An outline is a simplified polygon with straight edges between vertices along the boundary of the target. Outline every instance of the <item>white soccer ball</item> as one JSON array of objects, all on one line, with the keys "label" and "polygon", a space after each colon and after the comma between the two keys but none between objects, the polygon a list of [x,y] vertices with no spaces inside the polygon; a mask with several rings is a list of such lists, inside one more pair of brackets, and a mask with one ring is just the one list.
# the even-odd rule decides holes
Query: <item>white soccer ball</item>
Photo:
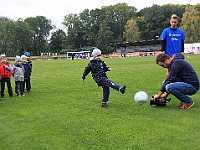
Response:
[{"label": "white soccer ball", "polygon": [[138,91],[134,96],[134,99],[137,103],[142,104],[147,102],[148,100],[148,96],[146,92],[142,91]]}]

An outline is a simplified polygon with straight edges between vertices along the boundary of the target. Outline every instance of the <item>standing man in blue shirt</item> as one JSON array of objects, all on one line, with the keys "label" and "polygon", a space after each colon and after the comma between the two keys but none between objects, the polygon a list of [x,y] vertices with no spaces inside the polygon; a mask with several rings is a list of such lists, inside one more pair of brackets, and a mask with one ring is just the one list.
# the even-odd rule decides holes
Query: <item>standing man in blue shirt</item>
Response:
[{"label": "standing man in blue shirt", "polygon": [[168,55],[163,53],[158,55],[156,59],[156,63],[161,67],[169,69],[169,73],[167,78],[166,79],[163,83],[158,94],[154,96],[155,99],[158,98],[164,99],[170,94],[174,95],[179,101],[180,99],[180,104],[176,105],[178,106],[182,109],[187,109],[191,108],[194,104],[194,101],[187,95],[192,95],[196,94],[199,89],[199,80],[197,74],[191,65],[185,60],[184,59],[184,55],[180,54],[175,54],[172,58]]},{"label": "standing man in blue shirt", "polygon": [[178,23],[178,16],[175,14],[174,13],[171,17],[170,22],[170,27],[164,29],[160,37],[161,41],[162,51],[163,51],[171,57],[176,53],[180,53],[184,54],[184,40],[186,39],[183,30],[177,27]]},{"label": "standing man in blue shirt", "polygon": [[[161,41],[161,47],[165,54],[170,55],[168,56],[173,57],[173,55],[177,53],[181,53],[184,54],[184,40],[186,39],[183,30],[177,27],[178,23],[178,16],[175,14],[174,13],[171,17],[170,22],[170,27],[164,29],[160,37]],[[169,73],[169,70],[167,70],[167,72],[165,76],[166,79]]]}]

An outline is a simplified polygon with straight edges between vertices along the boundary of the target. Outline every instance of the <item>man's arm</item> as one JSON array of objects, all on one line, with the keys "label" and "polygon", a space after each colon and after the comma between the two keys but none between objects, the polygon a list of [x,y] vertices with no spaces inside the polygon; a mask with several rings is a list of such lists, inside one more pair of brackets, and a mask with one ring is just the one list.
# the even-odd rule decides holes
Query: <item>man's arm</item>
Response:
[{"label": "man's arm", "polygon": [[166,49],[165,48],[166,44],[166,40],[161,40],[161,49],[164,53]]},{"label": "man's arm", "polygon": [[184,40],[182,40],[182,48],[181,53],[184,54]]}]

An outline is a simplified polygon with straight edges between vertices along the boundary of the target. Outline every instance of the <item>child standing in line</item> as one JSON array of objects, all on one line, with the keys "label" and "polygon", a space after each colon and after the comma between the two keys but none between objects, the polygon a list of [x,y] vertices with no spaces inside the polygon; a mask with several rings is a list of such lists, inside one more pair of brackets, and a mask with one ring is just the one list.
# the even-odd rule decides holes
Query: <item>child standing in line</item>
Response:
[{"label": "child standing in line", "polygon": [[110,91],[110,87],[116,90],[121,92],[123,94],[125,93],[126,87],[127,86],[121,86],[115,83],[108,79],[107,75],[106,74],[107,71],[111,71],[111,68],[106,66],[106,64],[101,59],[101,51],[97,49],[94,49],[92,53],[93,56],[88,65],[85,69],[83,74],[82,77],[82,81],[84,82],[86,76],[91,72],[94,80],[97,84],[98,86],[102,86],[103,92],[102,107],[108,107],[109,105],[107,103],[109,99]]},{"label": "child standing in line", "polygon": [[12,69],[12,67],[9,62],[8,62],[5,54],[1,54],[1,58],[0,69],[0,75],[2,79],[1,80],[1,98],[4,98],[4,95],[5,83],[7,83],[8,93],[10,97],[13,97],[13,95],[11,83]]},{"label": "child standing in line", "polygon": [[31,81],[32,67],[32,62],[30,58],[30,53],[29,52],[25,52],[24,55],[25,55],[27,60],[26,63],[27,64],[30,66],[30,71],[29,69],[30,76],[27,78],[25,78],[25,83],[23,84],[26,84],[26,89],[28,93],[30,93],[31,87],[31,83],[30,79]]},{"label": "child standing in line", "polygon": [[23,93],[25,88],[25,83],[26,85],[26,89],[29,94],[30,92],[30,78],[32,69],[30,65],[27,61],[27,57],[24,55],[21,56],[22,62],[22,64],[25,71],[24,76]]},{"label": "child standing in line", "polygon": [[15,63],[13,67],[12,73],[14,77],[15,83],[15,90],[16,96],[20,97],[21,96],[25,96],[23,92],[24,76],[24,72],[25,72],[23,67],[22,64],[22,60],[20,56],[16,56],[15,61]]}]

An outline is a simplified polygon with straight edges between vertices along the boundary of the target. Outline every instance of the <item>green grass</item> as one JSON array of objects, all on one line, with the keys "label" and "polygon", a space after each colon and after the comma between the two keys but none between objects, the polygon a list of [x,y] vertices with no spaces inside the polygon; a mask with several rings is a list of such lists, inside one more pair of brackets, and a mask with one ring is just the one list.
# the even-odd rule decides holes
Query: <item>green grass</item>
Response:
[{"label": "green grass", "polygon": [[[127,92],[123,95],[112,89],[109,101],[110,108],[101,108],[102,88],[97,86],[90,75],[87,76],[85,82],[82,82],[81,78],[84,67],[88,64],[88,60],[43,60],[33,61],[32,90],[30,94],[25,93],[26,97],[19,97],[9,98],[5,89],[5,98],[0,103],[0,150],[96,150],[189,150],[200,150],[200,134],[200,92],[192,96],[195,103],[194,107],[188,110],[181,110],[175,106],[179,101],[171,95],[172,101],[165,107],[158,107],[150,106],[148,102],[142,105],[136,104],[133,99],[135,93],[140,90],[146,91],[150,97],[158,92],[165,75],[167,71],[156,65],[154,56],[146,57],[118,58],[104,58],[105,63],[112,68],[112,71],[107,73],[109,79],[121,85],[127,85]],[[199,63],[200,55],[185,57],[193,65],[200,78],[200,70]],[[14,91],[14,83],[12,78],[12,86]]]}]

